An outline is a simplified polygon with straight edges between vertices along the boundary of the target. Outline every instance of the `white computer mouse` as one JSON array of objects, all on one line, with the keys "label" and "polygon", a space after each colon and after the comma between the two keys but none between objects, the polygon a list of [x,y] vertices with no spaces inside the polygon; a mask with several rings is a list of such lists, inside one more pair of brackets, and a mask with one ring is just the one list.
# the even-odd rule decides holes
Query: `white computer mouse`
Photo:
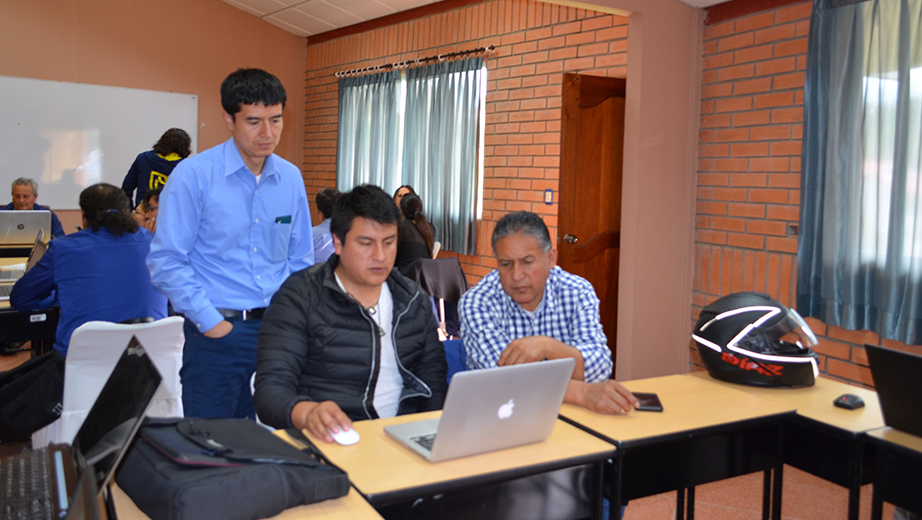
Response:
[{"label": "white computer mouse", "polygon": [[355,429],[343,430],[342,428],[337,434],[328,428],[328,430],[335,442],[341,445],[351,445],[356,443],[360,440],[360,436]]}]

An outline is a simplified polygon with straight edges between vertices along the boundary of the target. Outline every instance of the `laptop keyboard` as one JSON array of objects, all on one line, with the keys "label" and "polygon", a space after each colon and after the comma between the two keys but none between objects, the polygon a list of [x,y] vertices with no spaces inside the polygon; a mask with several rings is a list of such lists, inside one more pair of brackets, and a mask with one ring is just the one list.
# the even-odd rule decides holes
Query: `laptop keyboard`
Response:
[{"label": "laptop keyboard", "polygon": [[0,520],[11,520],[54,519],[54,507],[51,499],[53,480],[50,474],[52,465],[49,460],[51,454],[47,449],[4,458],[0,463]]},{"label": "laptop keyboard", "polygon": [[421,435],[423,436],[412,437],[411,440],[430,451],[431,451],[436,435],[436,434]]}]

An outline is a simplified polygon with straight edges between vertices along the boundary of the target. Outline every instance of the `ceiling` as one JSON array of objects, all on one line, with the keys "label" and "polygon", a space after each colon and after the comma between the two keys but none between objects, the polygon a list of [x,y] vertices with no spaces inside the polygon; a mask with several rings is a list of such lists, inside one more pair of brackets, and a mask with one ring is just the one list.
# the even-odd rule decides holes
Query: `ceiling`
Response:
[{"label": "ceiling", "polygon": [[[309,36],[322,33],[430,4],[437,3],[441,0],[223,0],[224,2],[249,13],[298,36]],[[680,0],[691,6],[702,8],[721,3],[727,0]]]}]

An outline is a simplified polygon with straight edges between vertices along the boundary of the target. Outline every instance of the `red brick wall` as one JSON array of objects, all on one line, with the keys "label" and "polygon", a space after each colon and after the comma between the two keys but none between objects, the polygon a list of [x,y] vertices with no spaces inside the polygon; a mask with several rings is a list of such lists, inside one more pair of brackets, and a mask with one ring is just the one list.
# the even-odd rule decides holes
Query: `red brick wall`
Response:
[{"label": "red brick wall", "polygon": [[[695,323],[701,307],[726,294],[746,290],[764,291],[790,307],[796,299],[797,227],[799,218],[804,75],[811,3],[804,2],[711,25],[704,30],[696,226],[695,267],[691,323]],[[820,339],[821,372],[834,378],[868,386],[873,386],[863,345],[869,343],[910,350],[922,350],[884,339],[869,331],[850,331],[808,318],[809,323]],[[691,345],[691,370],[701,369],[696,349]]]},{"label": "red brick wall", "polygon": [[321,188],[335,186],[338,90],[334,72],[494,45],[498,48],[484,59],[488,72],[486,119],[483,220],[478,231],[478,255],[459,257],[472,285],[494,268],[489,238],[496,221],[509,211],[528,210],[542,214],[556,240],[557,204],[543,204],[544,189],[558,190],[561,91],[562,73],[571,72],[612,77],[626,76],[627,18],[592,11],[526,0],[493,0],[420,19],[308,46],[305,80],[306,106],[304,176],[310,200]]}]

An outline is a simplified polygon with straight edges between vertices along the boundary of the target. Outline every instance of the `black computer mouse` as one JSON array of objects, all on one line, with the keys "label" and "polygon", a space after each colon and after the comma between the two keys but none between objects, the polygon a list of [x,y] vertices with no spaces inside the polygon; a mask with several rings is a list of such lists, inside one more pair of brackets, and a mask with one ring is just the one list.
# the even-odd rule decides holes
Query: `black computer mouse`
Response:
[{"label": "black computer mouse", "polygon": [[843,394],[835,399],[834,404],[835,406],[851,410],[852,410],[866,406],[862,398],[854,394]]}]

